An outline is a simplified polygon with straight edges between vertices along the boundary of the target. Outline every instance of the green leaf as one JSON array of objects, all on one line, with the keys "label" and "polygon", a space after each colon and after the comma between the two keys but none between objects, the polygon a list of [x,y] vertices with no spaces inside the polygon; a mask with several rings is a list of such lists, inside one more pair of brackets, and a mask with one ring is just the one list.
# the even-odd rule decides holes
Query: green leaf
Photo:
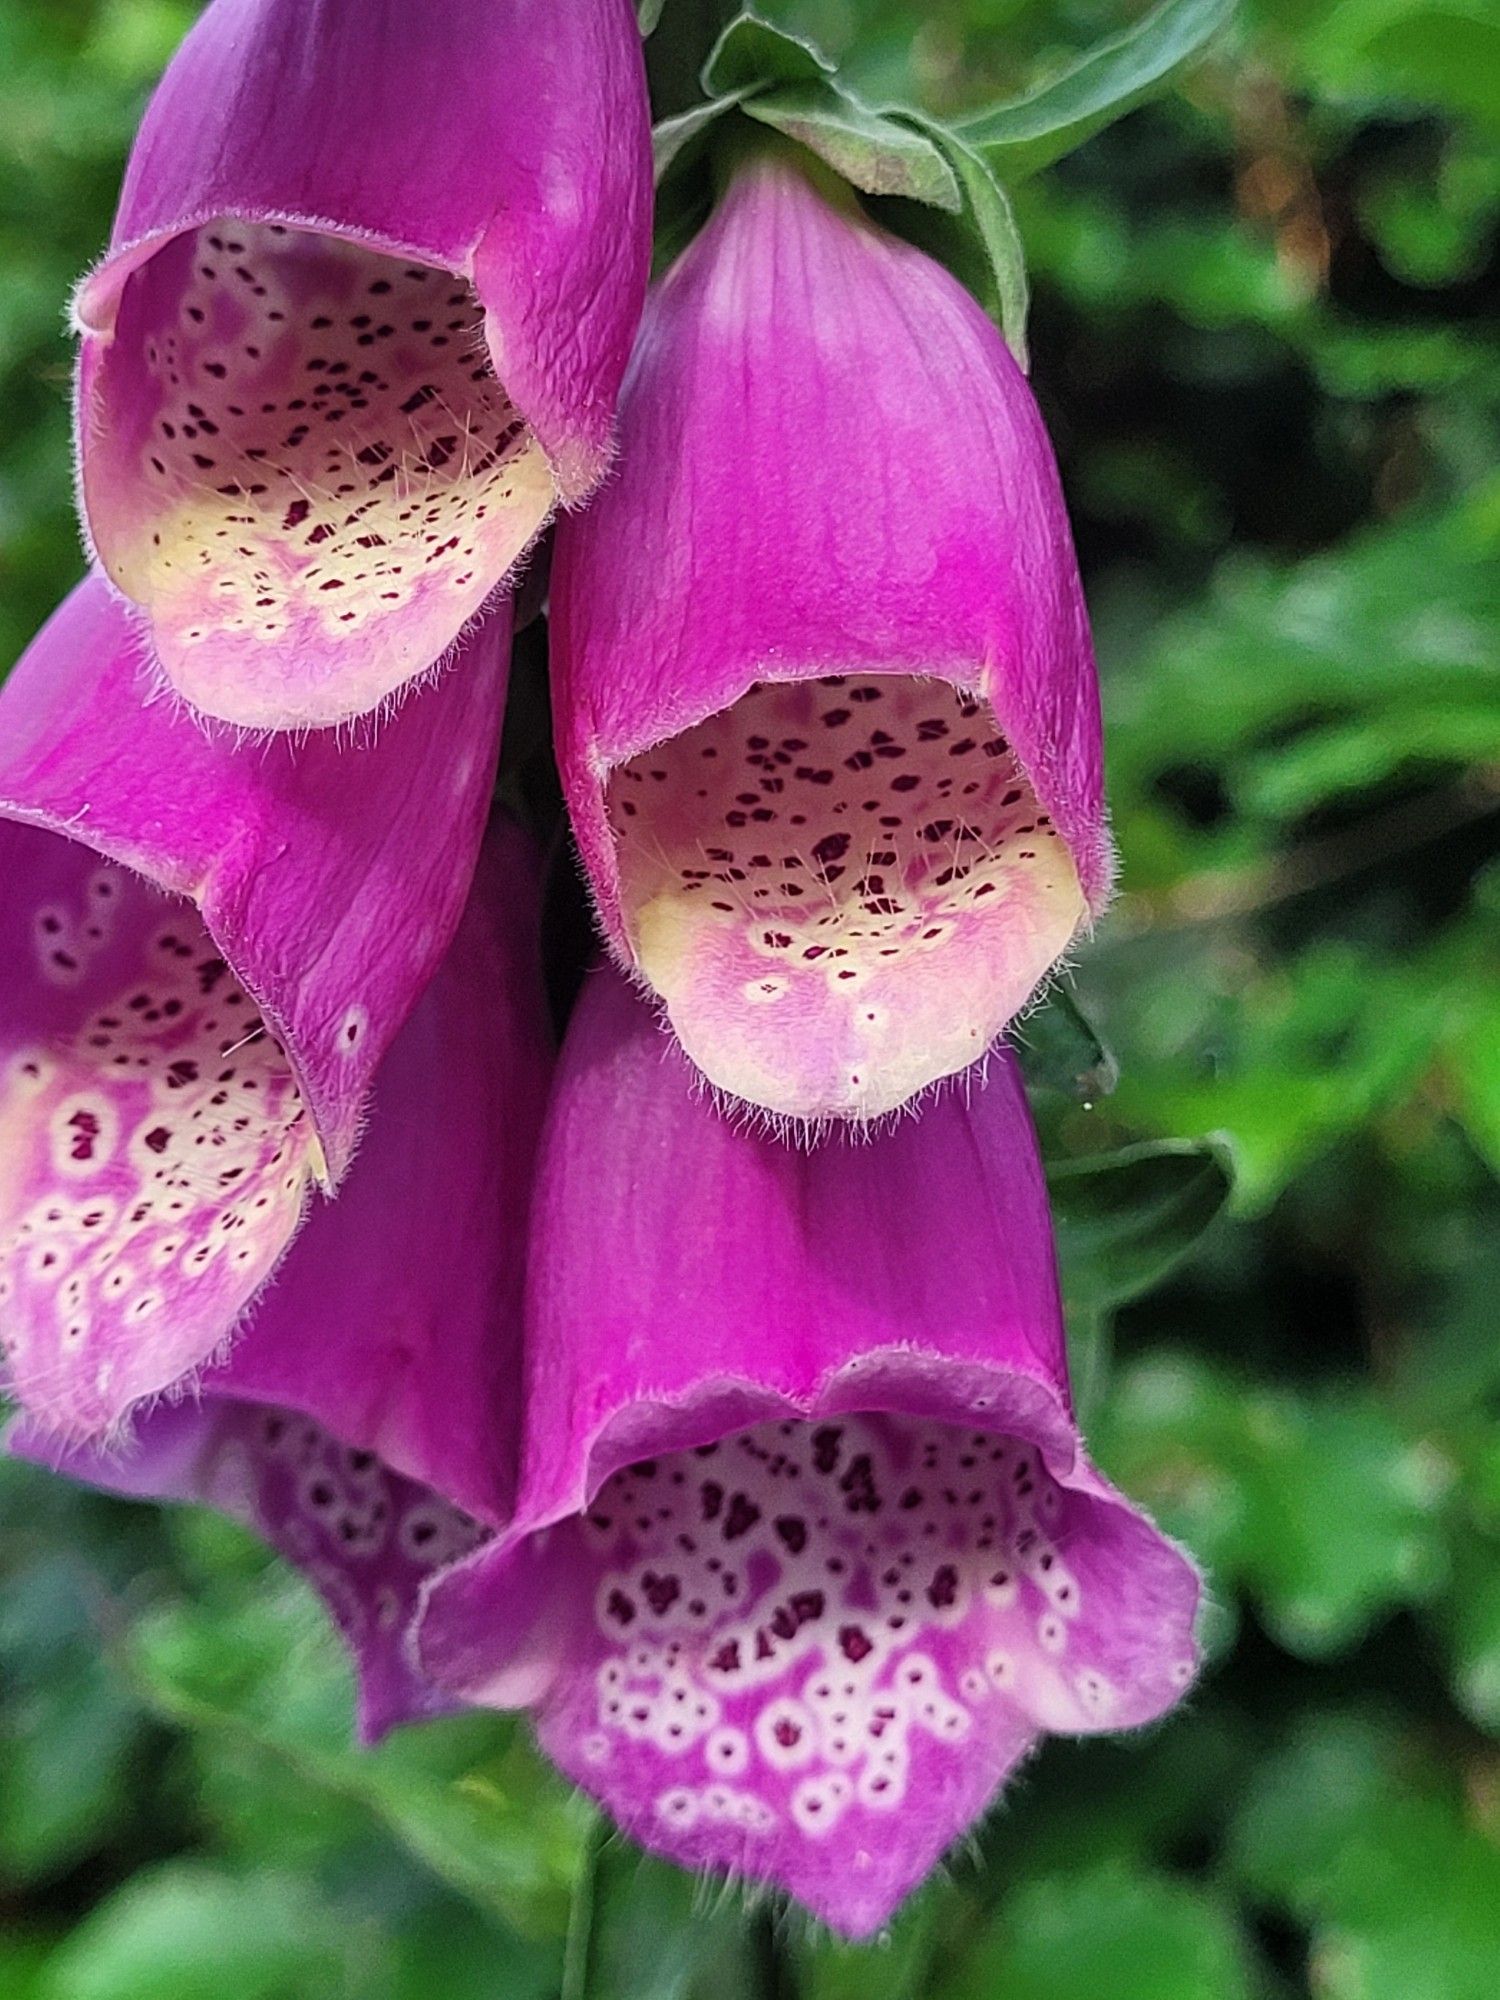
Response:
[{"label": "green leaf", "polygon": [[347,2000],[559,2000],[559,1956],[554,1939],[538,1946],[498,1929],[456,1898],[439,1893],[417,1905],[391,1910],[386,1893],[380,1894],[381,1914],[392,1920],[389,1932],[379,1940],[381,1972],[388,1972],[388,1987],[377,1983],[373,1992],[361,1987]]},{"label": "green leaf", "polygon": [[1491,10],[1473,0],[1415,7],[1405,0],[1400,8],[1387,7],[1387,22],[1362,42],[1358,55],[1403,94],[1420,103],[1437,104],[1469,118],[1491,134],[1500,134],[1500,29]]},{"label": "green leaf", "polygon": [[1447,1777],[1399,1739],[1397,1717],[1312,1716],[1296,1730],[1282,1755],[1265,1760],[1237,1811],[1230,1843],[1230,1866],[1260,1898],[1290,1910],[1312,1928],[1311,1961],[1318,1967],[1317,1992],[1328,2000],[1491,2000],[1500,1952],[1500,1846],[1467,1820],[1462,1798]]},{"label": "green leaf", "polygon": [[20,1936],[11,1931],[0,1935],[0,1992],[9,2000],[38,2000],[42,1993],[42,1983],[51,1954],[50,1942],[40,1937]]},{"label": "green leaf", "polygon": [[954,171],[934,141],[897,120],[868,108],[824,78],[749,96],[742,105],[747,115],[806,147],[861,192],[875,196],[897,196],[956,212],[964,203]]},{"label": "green leaf", "polygon": [[1070,1311],[1096,1312],[1139,1295],[1155,1286],[1180,1262],[1224,1205],[1233,1184],[1231,1156],[1222,1141],[1149,1141],[1109,1154],[1049,1166],[1048,1181],[1057,1233],[1065,1296]]},{"label": "green leaf", "polygon": [[196,1733],[206,1733],[250,1768],[262,1764],[329,1809],[354,1810],[490,1916],[534,1936],[560,1922],[582,1854],[588,1816],[580,1805],[542,1779],[509,1718],[476,1712],[396,1732],[371,1751],[352,1742],[348,1670],[322,1610],[305,1586],[273,1564],[250,1585],[209,1591],[202,1600],[164,1604],[135,1627],[129,1657],[137,1679],[161,1714]]},{"label": "green leaf", "polygon": [[1013,1033],[1027,1086],[1069,1096],[1087,1105],[1112,1093],[1118,1078],[1117,1062],[1066,989],[1054,984],[1041,1003],[1025,1016]]},{"label": "green leaf", "polygon": [[1024,250],[1008,197],[983,159],[942,122],[908,111],[904,121],[927,137],[951,170],[961,197],[951,213],[907,204],[892,204],[881,218],[952,271],[1000,326],[1021,368],[1028,366],[1026,323],[1029,299]]},{"label": "green leaf", "polygon": [[131,1764],[142,1751],[142,1712],[97,1653],[92,1658],[54,1657],[49,1674],[30,1689],[26,1700],[9,1707],[0,1724],[0,1870],[20,1882],[53,1875],[103,1846],[128,1809]]},{"label": "green leaf", "polygon": [[1399,1604],[1428,1597],[1446,1569],[1435,1515],[1443,1493],[1444,1475],[1406,1438],[1388,1413],[1370,1398],[1332,1397],[1299,1400],[1263,1394],[1242,1404],[1250,1453],[1247,1578],[1257,1593],[1267,1625],[1286,1650],[1310,1659],[1333,1657],[1351,1648],[1374,1621]]},{"label": "green leaf", "polygon": [[[833,67],[812,44],[745,13],[725,29],[703,69],[703,87],[722,107],[738,101],[747,115],[804,146],[860,191],[872,195],[894,195],[956,211],[963,205],[955,174],[935,142],[899,117],[871,109],[835,80]],[[658,138],[658,168],[680,150],[685,138],[714,122],[710,105],[670,122],[677,129],[696,117],[691,133],[676,129]]]},{"label": "green leaf", "polygon": [[1096,1415],[1104,1406],[1114,1359],[1114,1315],[1106,1310],[1084,1310],[1074,1306],[1067,1314],[1066,1335],[1069,1373],[1080,1422],[1086,1434],[1092,1428]]},{"label": "green leaf", "polygon": [[799,2000],[920,2000],[930,1992],[930,1964],[938,1944],[937,1930],[943,1906],[942,1890],[934,1885],[903,1904],[891,1922],[882,1929],[878,1948],[848,1944],[841,1939],[805,1932],[795,1940],[795,1993]]},{"label": "green leaf", "polygon": [[933,2000],[973,2000],[980,1994],[1005,2000],[1078,2000],[1085,1995],[1107,1996],[1107,2000],[1239,2000],[1251,1992],[1243,1944],[1231,1919],[1213,1895],[1190,1884],[1118,1865],[1087,1871],[1075,1871],[1024,1884],[1006,1899],[999,1917],[980,1944],[961,1958],[933,1988]]},{"label": "green leaf", "polygon": [[1476,977],[1466,1005],[1462,1006],[1448,1050],[1457,1098],[1456,1110],[1472,1142],[1495,1175],[1500,1178],[1500,992],[1491,967],[1483,983]]},{"label": "green leaf", "polygon": [[998,1887],[1023,1879],[1149,1865],[1153,1857],[1216,1838],[1225,1798],[1233,1796],[1259,1745],[1248,1723],[1206,1686],[1161,1730],[1056,1743],[1045,1750],[1026,1773],[1024,1808],[993,1816],[981,1833],[986,1882]]},{"label": "green leaf", "polygon": [[95,1505],[30,1466],[0,1460],[0,1691],[14,1686],[14,1696],[0,1701],[0,1877],[24,1884],[63,1874],[106,1847],[131,1815],[135,1772],[151,1750],[149,1720],[100,1653],[100,1629],[110,1594],[129,1572],[130,1549],[107,1550],[105,1563],[96,1568],[89,1537],[99,1534]]},{"label": "green leaf", "polygon": [[1065,72],[1023,98],[993,108],[958,127],[963,140],[980,151],[1005,179],[1013,181],[1047,165],[1153,94],[1198,53],[1235,12],[1236,0],[1167,0],[1132,28],[1085,54]]},{"label": "green leaf", "polygon": [[653,129],[653,150],[655,177],[659,187],[673,166],[686,155],[687,149],[739,103],[746,93],[742,89],[698,105],[671,118],[661,120]]},{"label": "green leaf", "polygon": [[1450,1679],[1458,1704],[1478,1726],[1500,1737],[1500,1543],[1467,1527],[1455,1552],[1455,1581],[1440,1615],[1448,1650]]},{"label": "green leaf", "polygon": [[1021,369],[1028,368],[1027,323],[1029,292],[1024,248],[1008,196],[981,156],[950,131],[942,134],[941,142],[962,188],[969,215],[988,262],[991,284],[977,293],[996,319]]},{"label": "green leaf", "polygon": [[1258,815],[1288,820],[1348,795],[1371,790],[1397,776],[1500,761],[1500,711],[1486,715],[1481,709],[1434,704],[1427,708],[1415,700],[1384,713],[1365,715],[1324,728],[1311,728],[1299,739],[1247,757],[1235,790],[1236,802]]},{"label": "green leaf", "polygon": [[349,1990],[351,1939],[304,1883],[271,1873],[238,1878],[209,1865],[185,1861],[138,1873],[81,1924],[51,1960],[41,1986],[42,2000],[225,2000],[315,2000]]},{"label": "green leaf", "polygon": [[[1221,1129],[1232,1137],[1237,1169],[1236,1202],[1240,1214],[1258,1213],[1340,1137],[1367,1129],[1406,1099],[1431,1071],[1439,1036],[1461,1024],[1452,971],[1439,962],[1407,964],[1384,945],[1359,950],[1341,941],[1316,942],[1284,959],[1276,977],[1253,978],[1241,991],[1220,994],[1193,1040],[1216,1048],[1213,1060],[1180,1049],[1153,1071],[1135,1044],[1116,1099],[1121,1118],[1181,1133]],[[1200,963],[1179,947],[1162,977],[1177,984],[1183,1005],[1201,1005]],[[1149,979],[1134,1004],[1143,1009],[1175,1005]],[[1222,1021],[1233,1008],[1237,1041],[1226,1054]],[[1113,1014],[1130,1033],[1130,1004]]]},{"label": "green leaf", "polygon": [[818,84],[833,76],[833,65],[808,41],[784,31],[746,11],[725,27],[704,65],[701,82],[711,98],[778,85]]},{"label": "green leaf", "polygon": [[1310,1659],[1332,1658],[1354,1646],[1376,1621],[1402,1605],[1429,1599],[1445,1578],[1446,1564],[1440,1531],[1445,1479],[1432,1455],[1415,1446],[1373,1396],[1351,1393],[1296,1396],[1252,1384],[1187,1354],[1163,1353],[1118,1372],[1095,1442],[1109,1473],[1206,1561],[1220,1588],[1236,1583],[1254,1598],[1263,1622],[1286,1651]]},{"label": "green leaf", "polygon": [[659,23],[667,0],[637,0],[637,16],[641,34],[643,38],[649,37],[655,30]]},{"label": "green leaf", "polygon": [[1235,1873],[1265,1899],[1306,1913],[1335,1898],[1350,1844],[1364,1827],[1377,1828],[1398,1795],[1388,1717],[1320,1714],[1302,1724],[1280,1754],[1266,1760],[1236,1812],[1230,1846],[1230,1863]]}]

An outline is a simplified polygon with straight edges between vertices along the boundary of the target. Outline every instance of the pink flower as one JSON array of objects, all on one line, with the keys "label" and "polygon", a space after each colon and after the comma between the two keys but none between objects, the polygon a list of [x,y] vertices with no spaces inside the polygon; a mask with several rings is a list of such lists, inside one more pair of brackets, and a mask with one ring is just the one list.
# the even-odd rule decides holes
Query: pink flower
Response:
[{"label": "pink flower", "polygon": [[379,706],[442,659],[562,502],[585,498],[609,463],[614,404],[645,291],[651,211],[648,115],[638,29],[628,0],[214,0],[181,47],[146,113],[126,177],[109,256],[80,289],[79,438],[86,526],[109,577],[146,612],[154,648],[170,681],[202,712],[256,728],[331,724]]},{"label": "pink flower", "polygon": [[871,1140],[798,1151],[725,1122],[696,1088],[690,1067],[615,974],[588,985],[566,1042],[540,1156],[529,1259],[524,1428],[517,1505],[504,1531],[427,1586],[417,1645],[427,1675],[458,1699],[534,1710],[541,1744],[641,1843],[686,1865],[723,1867],[785,1888],[836,1929],[862,1936],[877,1928],[978,1816],[1041,1735],[1132,1728],[1169,1709],[1194,1675],[1195,1570],[1087,1461],[1071,1406],[1045,1185],[1013,1059],[1000,1060],[966,1106],[956,1095]]},{"label": "pink flower", "polygon": [[713,1084],[733,1096],[799,1120],[876,1116],[983,1056],[1108,897],[1112,861],[1103,817],[1097,677],[1053,454],[1028,387],[995,327],[944,269],[872,224],[850,196],[778,154],[755,157],[651,300],[622,403],[620,468],[590,510],[560,527],[552,592],[556,735],[567,800],[610,949],[658,995],[684,1048]]},{"label": "pink flower", "polygon": [[475,629],[454,672],[417,695],[370,740],[245,743],[226,730],[207,735],[172,699],[145,699],[150,679],[126,611],[95,576],[65,602],[10,676],[0,698],[0,1347],[8,1387],[40,1424],[72,1437],[95,1436],[217,1352],[299,1228],[312,1187],[336,1188],[351,1161],[377,1066],[444,954],[466,902],[488,808],[509,662],[509,604]]},{"label": "pink flower", "polygon": [[[85,1482],[141,1497],[204,1501],[242,1517],[309,1576],[327,1600],[358,1666],[363,1737],[451,1704],[414,1669],[408,1642],[421,1586],[435,1570],[468,1552],[503,1519],[514,1497],[521,1275],[533,1153],[551,1064],[535,951],[535,860],[525,839],[502,826],[493,834],[455,944],[383,1064],[369,1128],[340,1199],[313,1216],[223,1366],[203,1371],[189,1400],[157,1403],[120,1440],[68,1448],[32,1419],[12,1429],[8,1448]],[[95,1365],[115,1348],[109,1323],[93,1326],[77,1363]]]}]

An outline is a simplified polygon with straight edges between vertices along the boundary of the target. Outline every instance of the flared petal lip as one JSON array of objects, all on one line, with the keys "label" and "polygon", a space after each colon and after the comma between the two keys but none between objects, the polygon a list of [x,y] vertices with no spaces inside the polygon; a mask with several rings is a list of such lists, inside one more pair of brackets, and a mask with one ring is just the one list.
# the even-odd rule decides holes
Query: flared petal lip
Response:
[{"label": "flared petal lip", "polygon": [[[159,1424],[164,1404],[190,1414],[172,1453],[171,1473],[149,1488],[123,1485],[115,1489],[123,1497],[163,1504],[194,1504],[225,1512],[272,1548],[253,1516],[192,1495],[190,1488],[205,1447],[201,1421],[208,1414],[203,1406],[219,1400],[239,1400],[232,1389],[204,1388],[169,1397],[165,1391],[148,1400]],[[355,1669],[355,1733],[360,1746],[373,1748],[400,1726],[454,1714],[463,1707],[461,1699],[423,1681],[408,1644],[405,1664],[412,1679],[407,1700],[385,1674],[377,1684]],[[78,1465],[80,1451],[97,1465],[101,1452],[127,1460],[131,1444],[125,1439],[113,1446],[85,1443],[81,1448],[25,1412],[16,1412],[0,1424],[0,1456],[28,1464],[57,1476],[95,1484],[91,1470]]]},{"label": "flared petal lip", "polygon": [[[585,1511],[612,1475],[634,1463],[707,1444],[769,1420],[811,1421],[867,1413],[920,1417],[971,1430],[1020,1438],[1037,1449],[1059,1486],[1139,1520],[1141,1512],[1097,1472],[1087,1456],[1062,1388],[1042,1375],[998,1363],[957,1359],[920,1346],[889,1344],[857,1354],[806,1387],[778,1386],[743,1375],[704,1375],[688,1396],[655,1398],[646,1393],[598,1417],[581,1439],[581,1448],[547,1480],[545,1492],[523,1472],[522,1493],[512,1520],[497,1536],[426,1582],[411,1639],[422,1660],[424,1612],[446,1577],[481,1567],[501,1568],[522,1543]],[[1194,1629],[1202,1603],[1202,1578],[1189,1556],[1153,1525],[1152,1530],[1178,1560],[1183,1627]],[[1161,1713],[1177,1696],[1164,1697]]]},{"label": "flared petal lip", "polygon": [[[72,330],[86,343],[112,344],[120,302],[130,277],[167,243],[218,220],[229,219],[328,236],[395,260],[408,260],[448,272],[472,286],[486,314],[486,337],[493,347],[497,329],[491,306],[478,282],[478,259],[485,232],[456,245],[414,241],[304,212],[256,205],[234,210],[215,205],[203,211],[191,210],[178,219],[111,249],[77,284],[70,305]],[[503,371],[503,355],[492,353],[492,364],[523,418],[531,425],[551,468],[559,499],[570,506],[588,496],[608,468],[613,450],[612,442],[597,450],[581,437],[544,436]],[[83,436],[84,367],[79,365],[75,382],[79,436]]]},{"label": "flared petal lip", "polygon": [[195,907],[211,939],[271,1030],[286,1057],[301,1096],[311,1111],[314,1129],[312,1164],[316,1179],[325,1192],[332,1193],[342,1179],[357,1146],[357,1133],[340,1138],[327,1096],[302,1057],[296,1035],[282,1013],[265,996],[240,963],[241,955],[213,908],[212,879],[197,882],[146,862],[128,841],[95,836],[80,823],[0,796],[0,818],[65,838],[130,871],[163,893],[182,896]]},{"label": "flared petal lip", "polygon": [[[0,1456],[16,1459],[64,1477],[78,1477],[69,1461],[77,1462],[80,1456],[95,1459],[103,1452],[109,1451],[123,1460],[129,1457],[129,1438],[113,1439],[102,1444],[97,1438],[76,1439],[47,1425],[45,1421],[29,1411],[16,1409],[0,1423]],[[176,1440],[172,1460],[174,1477],[184,1476],[197,1463],[201,1450],[201,1438],[196,1428],[188,1427]],[[119,1490],[134,1498],[154,1497],[154,1492],[122,1486]],[[166,1392],[158,1392],[143,1408],[166,1401]]]},{"label": "flared petal lip", "polygon": [[355,1697],[355,1735],[360,1748],[373,1750],[394,1732],[420,1723],[438,1721],[463,1712],[463,1700],[416,1681],[416,1668],[407,1662],[414,1676],[414,1684],[421,1685],[421,1695],[406,1703],[391,1689],[373,1690],[363,1675],[356,1674]]}]

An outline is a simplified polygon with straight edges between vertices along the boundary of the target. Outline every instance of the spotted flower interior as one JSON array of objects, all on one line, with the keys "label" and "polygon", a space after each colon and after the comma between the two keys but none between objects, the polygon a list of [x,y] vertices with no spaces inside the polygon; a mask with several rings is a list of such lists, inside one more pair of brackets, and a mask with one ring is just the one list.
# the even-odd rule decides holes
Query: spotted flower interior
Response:
[{"label": "spotted flower interior", "polygon": [[1084,920],[1085,906],[1072,859],[985,703],[945,683],[898,676],[836,677],[758,686],[730,708],[622,766],[611,779],[608,804],[619,857],[625,923],[642,971],[666,1004],[681,1043],[712,1082],[739,1098],[798,1119],[877,1116],[978,1058],[1027,1000]]},{"label": "spotted flower interior", "polygon": [[1182,1625],[1181,1561],[1143,1521],[1111,1501],[1065,1489],[1044,1467],[1035,1447],[1013,1438],[898,1417],[767,1423],[722,1442],[630,1467],[603,1486],[586,1517],[557,1532],[542,1558],[548,1577],[575,1576],[588,1604],[538,1720],[548,1753],[645,1843],[686,1864],[725,1867],[781,1884],[837,1928],[856,1935],[874,1929],[974,1819],[1039,1732],[1107,1730],[1149,1719],[1175,1700],[1195,1670],[1191,1632]]},{"label": "spotted flower interior", "polygon": [[327,725],[372,708],[440,658],[534,537],[553,507],[553,480],[539,447],[490,366],[481,305],[466,282],[433,267],[391,259],[352,242],[273,225],[222,220],[172,240],[130,278],[98,379],[85,466],[91,517],[102,558],[120,588],[149,611],[156,648],[170,679],[202,712],[252,726]]},{"label": "spotted flower interior", "polygon": [[192,909],[57,835],[10,826],[0,839],[0,928],[6,984],[0,1023],[0,1349],[7,1383],[33,1417],[64,1434],[92,1435],[114,1424],[131,1403],[168,1385],[212,1355],[275,1264],[298,1224],[317,1159],[317,1143],[285,1055]]}]

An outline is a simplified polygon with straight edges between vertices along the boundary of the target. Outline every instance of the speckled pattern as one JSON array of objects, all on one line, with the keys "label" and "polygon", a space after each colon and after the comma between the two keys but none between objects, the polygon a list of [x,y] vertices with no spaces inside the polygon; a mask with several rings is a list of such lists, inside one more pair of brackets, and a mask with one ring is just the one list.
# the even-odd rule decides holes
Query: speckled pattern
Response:
[{"label": "speckled pattern", "polygon": [[129,283],[121,306],[113,380],[117,436],[94,447],[113,467],[96,509],[101,552],[120,586],[150,612],[157,651],[172,682],[203,712],[251,724],[329,724],[374,705],[439,656],[498,584],[548,516],[555,493],[543,454],[494,375],[485,346],[482,311],[471,287],[442,270],[380,256],[365,247],[282,227],[221,221],[167,244]]},{"label": "speckled pattern", "polygon": [[[830,1922],[863,1929],[924,1873],[1040,1731],[1106,1729],[1139,1708],[1142,1687],[1116,1684],[1106,1599],[1096,1606],[1083,1575],[1103,1560],[1093,1508],[1064,1494],[1031,1447],[1001,1436],[891,1418],[849,1417],[834,1422],[766,1424],[720,1443],[632,1467],[611,1479],[569,1534],[568,1558],[592,1579],[593,1633],[541,1714],[541,1739],[566,1772],[681,1861],[771,1872]],[[1183,1685],[1195,1667],[1186,1653],[1174,1666]],[[1154,1683],[1160,1662],[1133,1662]]]},{"label": "speckled pattern", "polygon": [[666,1001],[680,1039],[711,1080],[729,1092],[795,1117],[870,1116],[896,1107],[933,1078],[972,1063],[1031,994],[1085,914],[1073,862],[984,701],[942,682],[906,676],[834,676],[758,687],[733,706],[621,767],[609,786],[626,922],[644,974]]},{"label": "speckled pattern", "polygon": [[0,1350],[7,1382],[35,1415],[65,1433],[84,1434],[108,1425],[118,1407],[165,1386],[206,1356],[269,1274],[298,1225],[314,1172],[316,1140],[283,1052],[191,907],[50,833],[6,828],[0,847],[17,864],[0,906],[6,949],[27,972],[10,984],[0,1040]]}]

